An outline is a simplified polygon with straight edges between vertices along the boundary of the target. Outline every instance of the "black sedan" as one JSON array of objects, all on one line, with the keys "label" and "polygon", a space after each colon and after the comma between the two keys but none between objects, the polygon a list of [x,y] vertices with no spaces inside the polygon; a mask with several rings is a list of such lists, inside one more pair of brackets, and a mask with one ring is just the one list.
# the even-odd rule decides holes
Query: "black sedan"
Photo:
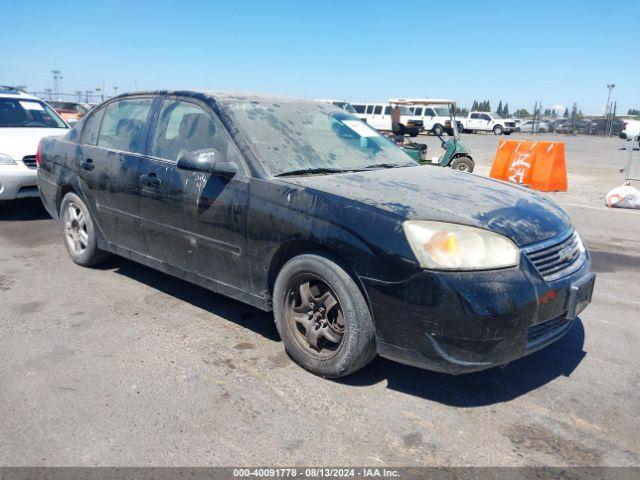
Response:
[{"label": "black sedan", "polygon": [[277,97],[172,91],[159,91],[120,95],[91,110],[65,137],[43,139],[38,152],[40,194],[49,213],[60,220],[64,242],[73,261],[84,266],[96,265],[109,253],[120,255],[266,310],[272,310],[286,350],[302,367],[325,377],[340,377],[365,366],[376,354],[409,364],[452,374],[503,365],[560,339],[590,300],[594,282],[587,251],[563,210],[546,198],[516,186],[446,169],[419,166],[383,136],[349,113],[326,103]]}]

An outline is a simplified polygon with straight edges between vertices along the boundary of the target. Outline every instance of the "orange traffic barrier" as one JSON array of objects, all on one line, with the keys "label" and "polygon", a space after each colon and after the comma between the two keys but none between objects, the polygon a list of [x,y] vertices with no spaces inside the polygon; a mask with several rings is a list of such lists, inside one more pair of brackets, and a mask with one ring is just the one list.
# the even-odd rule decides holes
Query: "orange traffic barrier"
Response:
[{"label": "orange traffic barrier", "polygon": [[523,185],[539,191],[567,191],[567,178],[565,158],[565,147],[563,142],[533,141],[526,141],[508,140],[500,142],[491,168],[490,177]]}]

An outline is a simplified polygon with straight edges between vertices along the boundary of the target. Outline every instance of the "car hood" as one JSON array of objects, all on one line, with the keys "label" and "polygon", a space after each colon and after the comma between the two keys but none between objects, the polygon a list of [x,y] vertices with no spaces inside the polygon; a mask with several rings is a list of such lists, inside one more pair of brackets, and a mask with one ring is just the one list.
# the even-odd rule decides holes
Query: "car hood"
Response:
[{"label": "car hood", "polygon": [[0,128],[0,153],[11,156],[15,160],[19,160],[28,155],[36,155],[38,145],[41,139],[48,136],[60,136],[66,134],[69,130],[65,128]]},{"label": "car hood", "polygon": [[390,212],[405,219],[441,221],[456,223],[487,229],[506,236],[521,246],[549,239],[562,233],[571,227],[570,221],[564,210],[548,199],[527,189],[504,182],[433,166],[421,166],[339,174],[280,178],[289,183],[336,195]]}]

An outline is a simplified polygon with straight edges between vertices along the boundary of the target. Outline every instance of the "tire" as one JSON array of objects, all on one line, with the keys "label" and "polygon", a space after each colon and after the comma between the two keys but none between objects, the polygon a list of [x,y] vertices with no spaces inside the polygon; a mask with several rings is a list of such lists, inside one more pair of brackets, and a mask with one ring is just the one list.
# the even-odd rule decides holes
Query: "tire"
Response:
[{"label": "tire", "polygon": [[502,135],[504,132],[504,130],[502,126],[500,125],[496,125],[495,127],[494,125],[493,131],[495,135]]},{"label": "tire", "polygon": [[512,131],[505,131],[504,134],[507,135],[511,135]]},{"label": "tire", "polygon": [[81,198],[74,193],[67,193],[61,202],[60,213],[63,239],[66,249],[73,261],[77,264],[88,267],[97,265],[107,258],[107,254],[97,248],[97,244],[95,230],[95,225],[87,207]]},{"label": "tire", "polygon": [[470,157],[462,156],[456,158],[451,162],[450,167],[455,170],[468,172],[472,173],[475,165],[473,160]]},{"label": "tire", "polygon": [[336,261],[320,254],[304,254],[291,259],[280,270],[274,285],[273,304],[275,323],[287,352],[296,363],[308,371],[325,378],[336,378],[348,375],[366,366],[376,356],[375,330],[372,317],[365,298],[352,278]]},{"label": "tire", "polygon": [[441,136],[444,132],[444,130],[443,126],[439,124],[435,124],[432,129],[432,132],[437,135]]}]

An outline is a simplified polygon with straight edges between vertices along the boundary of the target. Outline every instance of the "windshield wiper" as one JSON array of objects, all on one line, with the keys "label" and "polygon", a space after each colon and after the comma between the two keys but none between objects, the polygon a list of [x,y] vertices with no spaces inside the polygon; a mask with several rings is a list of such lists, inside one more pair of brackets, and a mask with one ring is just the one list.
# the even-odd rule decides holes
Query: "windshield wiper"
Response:
[{"label": "windshield wiper", "polygon": [[403,164],[397,165],[399,164],[385,163],[381,163],[377,164],[369,165],[363,168],[363,170],[367,170],[381,168],[396,168],[412,166],[414,164]]},{"label": "windshield wiper", "polygon": [[281,173],[275,175],[276,177],[301,175],[322,174],[338,173],[347,172],[351,172],[355,170],[333,168],[327,167],[315,167],[317,168],[312,168],[293,170]]}]

